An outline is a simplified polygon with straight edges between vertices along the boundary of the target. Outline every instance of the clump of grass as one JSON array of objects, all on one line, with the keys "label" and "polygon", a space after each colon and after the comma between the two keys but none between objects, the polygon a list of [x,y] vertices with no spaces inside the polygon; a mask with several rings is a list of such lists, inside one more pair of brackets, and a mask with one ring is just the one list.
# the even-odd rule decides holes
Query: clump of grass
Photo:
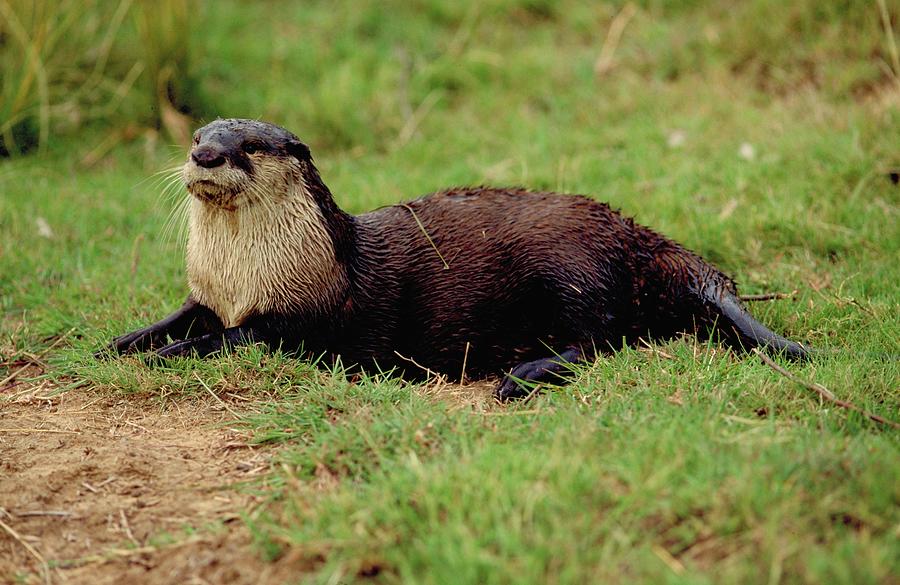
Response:
[{"label": "clump of grass", "polygon": [[37,126],[38,140],[45,142],[49,131],[49,110],[50,102],[47,60],[56,48],[58,43],[74,20],[75,12],[64,4],[53,6],[48,3],[12,3],[6,0],[1,0],[0,5],[0,67],[2,74],[0,88],[0,153],[18,151],[28,146],[30,141],[27,135],[33,132],[32,127]]},{"label": "clump of grass", "polygon": [[187,96],[192,95],[192,83],[188,76],[189,58],[189,46],[187,40],[190,34],[190,3],[186,0],[165,0],[157,2],[140,0],[134,11],[134,20],[141,43],[143,60],[146,65],[146,73],[143,77],[144,95],[155,96],[157,120],[180,144],[187,144],[190,133],[190,125],[184,117],[178,114],[192,110]]},{"label": "clump of grass", "polygon": [[98,121],[115,123],[117,113],[132,123],[136,120],[155,126],[173,126],[166,118],[170,109],[189,109],[190,84],[187,80],[188,37],[187,30],[189,3],[185,0],[170,0],[160,3],[139,2],[136,6],[133,0],[64,0],[60,2],[28,2],[20,0],[0,0],[0,155],[19,154],[34,149],[44,150],[51,133],[70,131]]}]

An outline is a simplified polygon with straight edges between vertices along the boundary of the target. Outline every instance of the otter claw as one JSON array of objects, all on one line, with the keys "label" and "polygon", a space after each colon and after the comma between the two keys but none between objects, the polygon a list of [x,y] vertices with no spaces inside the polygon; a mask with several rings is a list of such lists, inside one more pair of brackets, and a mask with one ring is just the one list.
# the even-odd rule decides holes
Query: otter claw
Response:
[{"label": "otter claw", "polygon": [[154,352],[155,356],[160,358],[183,357],[190,356],[194,349],[193,340],[184,340],[167,345]]},{"label": "otter claw", "polygon": [[172,343],[161,348],[155,352],[155,355],[161,358],[196,356],[202,358],[222,350],[225,344],[222,334],[207,334],[197,337]]},{"label": "otter claw", "polygon": [[504,377],[501,383],[495,391],[494,396],[498,401],[503,402],[524,398],[530,394],[532,389],[526,380],[516,377],[511,373]]},{"label": "otter claw", "polygon": [[561,377],[568,371],[572,362],[581,359],[582,355],[580,348],[571,348],[557,356],[523,363],[516,367],[508,374],[504,378],[500,385],[495,392],[495,398],[503,402],[528,396],[537,383],[544,381],[559,382]]}]

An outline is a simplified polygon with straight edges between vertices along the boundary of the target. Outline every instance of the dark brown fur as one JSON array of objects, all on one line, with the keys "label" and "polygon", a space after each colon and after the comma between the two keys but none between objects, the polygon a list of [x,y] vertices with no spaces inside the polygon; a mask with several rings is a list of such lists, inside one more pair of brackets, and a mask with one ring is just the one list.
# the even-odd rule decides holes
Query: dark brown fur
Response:
[{"label": "dark brown fur", "polygon": [[160,348],[160,355],[208,354],[235,343],[258,341],[292,350],[302,347],[310,355],[340,356],[344,364],[421,375],[420,366],[458,379],[465,359],[467,376],[481,377],[511,373],[497,392],[502,399],[520,395],[526,390],[515,380],[551,380],[570,361],[636,343],[639,338],[663,339],[685,331],[706,335],[716,325],[724,341],[735,348],[765,347],[792,357],[804,357],[804,348],[769,331],[740,306],[733,281],[693,253],[601,204],[585,197],[511,189],[479,188],[454,189],[354,217],[340,211],[313,165],[307,148],[272,146],[276,156],[294,156],[301,164],[307,195],[316,201],[347,281],[344,295],[317,309],[251,315],[241,326],[224,329],[216,315],[190,298],[180,312],[151,327],[115,340],[119,352],[162,346],[167,335],[179,341]]}]

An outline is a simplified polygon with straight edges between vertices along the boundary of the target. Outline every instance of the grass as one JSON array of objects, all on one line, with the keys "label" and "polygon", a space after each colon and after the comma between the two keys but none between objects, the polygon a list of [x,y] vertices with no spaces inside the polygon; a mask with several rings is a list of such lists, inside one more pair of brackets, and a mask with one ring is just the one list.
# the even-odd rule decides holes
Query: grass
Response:
[{"label": "grass", "polygon": [[202,109],[191,78],[187,73],[189,28],[188,23],[189,4],[183,0],[157,2],[126,0],[62,0],[58,2],[31,2],[27,0],[0,0],[0,156],[21,154],[34,149],[45,152],[51,135],[83,129],[87,125],[119,125],[118,131],[128,135],[137,124],[162,127],[175,135],[180,124],[179,110],[192,109],[187,101],[192,99],[194,109]]},{"label": "grass", "polygon": [[[281,443],[280,462],[268,480],[273,502],[251,525],[262,553],[307,558],[311,582],[528,583],[890,583],[900,574],[900,452],[897,433],[824,403],[755,360],[682,339],[648,351],[626,350],[576,371],[572,385],[549,390],[529,404],[502,407],[377,376],[350,383],[343,375],[252,348],[210,361],[180,360],[153,368],[134,358],[100,363],[90,355],[111,336],[156,319],[175,308],[186,293],[180,245],[161,236],[168,209],[151,177],[184,154],[143,138],[118,145],[88,172],[77,165],[108,131],[98,122],[47,143],[47,153],[0,162],[0,343],[6,363],[51,345],[53,337],[74,329],[68,349],[51,352],[50,378],[83,391],[154,394],[170,400],[204,393],[203,384],[257,396],[259,412],[244,421],[260,441]],[[799,291],[793,300],[754,304],[753,312],[774,329],[824,350],[822,357],[791,370],[880,415],[900,419],[899,191],[886,174],[900,165],[898,76],[878,2],[753,3],[640,1],[605,76],[596,78],[593,63],[620,5],[532,0],[461,3],[436,1],[414,3],[279,4],[276,9],[225,1],[201,12],[191,38],[190,76],[211,115],[261,117],[293,129],[311,145],[322,174],[343,207],[355,213],[454,184],[514,184],[595,195],[696,250],[736,277],[744,292]]]}]

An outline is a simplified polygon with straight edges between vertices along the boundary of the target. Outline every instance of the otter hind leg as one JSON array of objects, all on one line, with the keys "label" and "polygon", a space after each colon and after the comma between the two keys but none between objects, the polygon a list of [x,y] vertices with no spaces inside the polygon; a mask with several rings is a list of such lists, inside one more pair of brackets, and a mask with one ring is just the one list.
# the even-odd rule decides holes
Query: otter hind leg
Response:
[{"label": "otter hind leg", "polygon": [[583,353],[580,347],[573,347],[555,356],[523,363],[512,369],[503,379],[494,394],[496,399],[503,402],[525,397],[531,392],[533,384],[541,382],[561,382],[573,363],[583,360]]}]

